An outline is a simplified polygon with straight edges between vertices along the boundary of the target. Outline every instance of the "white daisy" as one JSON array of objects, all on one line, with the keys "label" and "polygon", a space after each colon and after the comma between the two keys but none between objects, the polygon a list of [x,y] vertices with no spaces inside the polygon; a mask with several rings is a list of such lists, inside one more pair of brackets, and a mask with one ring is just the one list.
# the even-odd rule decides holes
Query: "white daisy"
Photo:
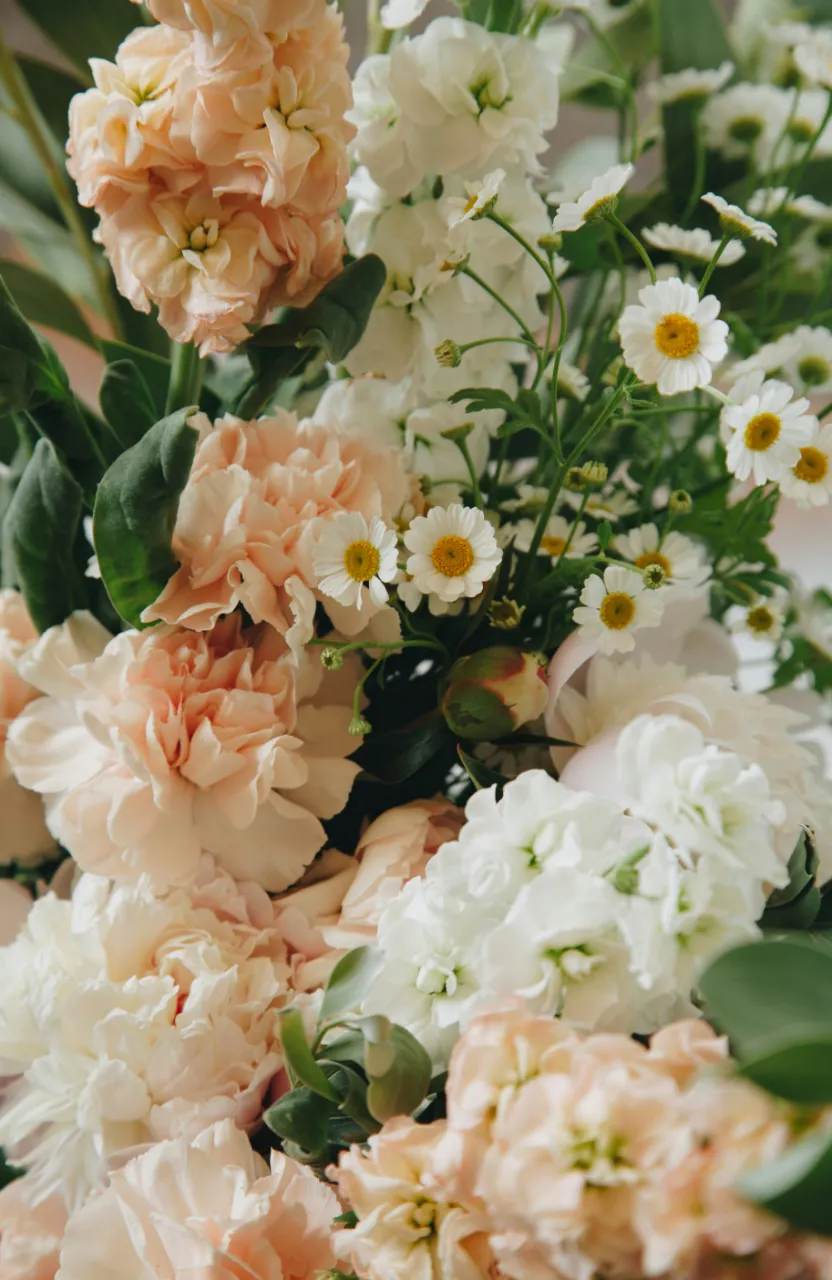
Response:
[{"label": "white daisy", "polygon": [[747,202],[748,211],[751,215],[765,217],[773,215],[783,209],[789,210],[790,206],[789,196],[790,192],[788,187],[782,186],[759,188],[754,191]]},{"label": "white daisy", "polygon": [[584,494],[568,491],[563,495],[565,502],[575,510],[579,509],[583,503],[584,514],[600,521],[607,521],[611,523],[635,513],[638,508],[636,501],[623,489],[608,490],[591,493],[584,504]]},{"label": "white daisy", "polygon": [[546,502],[549,492],[548,488],[544,486],[536,486],[525,483],[518,483],[515,490],[516,496],[502,501],[501,505],[502,509],[508,512],[515,512],[519,510],[540,510]]},{"label": "white daisy", "polygon": [[473,597],[479,594],[485,582],[493,576],[502,558],[493,529],[480,510],[454,504],[445,509],[433,508],[427,515],[414,518],[404,536],[404,544],[411,553],[406,564],[406,570],[418,590],[446,601],[455,601],[464,596]]},{"label": "white daisy", "polygon": [[795,239],[790,256],[796,270],[812,275],[819,271],[825,271],[828,266],[830,251],[832,251],[832,220],[823,222],[818,221],[808,227]]},{"label": "white daisy", "polygon": [[449,602],[435,595],[426,595],[416,585],[410,576],[400,571],[396,584],[398,598],[410,612],[415,612],[420,606],[423,600],[427,599],[429,613],[433,616],[458,615],[465,608],[465,597]]},{"label": "white daisy", "polygon": [[794,48],[793,57],[796,66],[806,80],[828,89],[832,89],[832,40],[828,34],[815,31],[807,42],[799,44]]},{"label": "white daisy", "polygon": [[644,382],[655,384],[661,395],[675,395],[711,383],[713,365],[724,359],[727,353],[728,326],[718,318],[720,303],[714,295],[707,295],[700,300],[696,288],[677,278],[643,288],[639,294],[641,306],[627,306],[620,319],[619,326],[624,361]]},{"label": "white daisy", "polygon": [[593,574],[585,583],[580,596],[581,603],[573,612],[573,618],[585,639],[596,642],[600,653],[629,652],[635,647],[633,632],[641,627],[654,627],[660,623],[664,609],[661,592],[651,591],[646,588],[640,575],[633,570],[616,566],[607,566],[602,577]]},{"label": "white daisy", "polygon": [[484,215],[496,202],[500,187],[506,176],[505,170],[498,169],[486,175],[481,181],[465,182],[466,198],[450,197],[446,204],[451,215],[448,219],[448,227],[454,227],[466,221],[473,220]]},{"label": "white daisy", "polygon": [[553,221],[553,231],[558,232],[578,230],[588,222],[605,216],[616,209],[618,195],[635,170],[632,164],[613,166],[606,173],[595,178],[588,189],[574,202],[566,202],[561,204]]},{"label": "white daisy", "polygon": [[578,402],[583,402],[587,397],[590,386],[589,378],[576,366],[562,359],[558,369],[557,389],[559,395]]},{"label": "white daisy", "polygon": [[384,583],[391,583],[397,575],[397,541],[395,531],[389,530],[381,519],[375,517],[368,523],[360,513],[351,512],[338,514],[327,524],[314,550],[313,569],[321,592],[343,604],[361,610],[366,586],[372,603],[379,606],[386,602],[388,594]]},{"label": "white daisy", "polygon": [[722,419],[732,433],[727,443],[727,467],[741,481],[753,476],[756,485],[778,480],[799,462],[801,446],[809,444],[817,431],[817,419],[806,413],[810,403],[805,399],[793,401],[794,389],[788,383],[769,379],[758,393],[751,395],[741,404],[726,409]]},{"label": "white daisy", "polygon": [[758,640],[775,641],[782,635],[785,623],[785,613],[788,606],[788,597],[785,592],[769,599],[760,598],[746,610],[742,611],[732,624],[732,631],[746,633]]},{"label": "white daisy", "polygon": [[708,148],[719,151],[728,158],[744,158],[756,150],[766,130],[768,120],[772,114],[780,109],[783,91],[772,85],[741,83],[732,86],[713,96],[706,102],[699,119]]},{"label": "white daisy", "polygon": [[642,572],[650,566],[658,565],[666,576],[667,587],[678,592],[698,588],[707,580],[711,573],[710,565],[705,560],[704,549],[691,539],[675,531],[671,531],[662,538],[655,523],[648,523],[616,537],[612,545],[619,555],[630,561]]},{"label": "white daisy", "polygon": [[832,390],[832,331],[822,326],[800,326],[791,333],[795,350],[783,363],[785,377],[801,385],[802,390],[809,393],[826,394]]},{"label": "white daisy", "polygon": [[766,23],[764,29],[766,37],[773,43],[789,48],[813,39],[815,35],[814,29],[807,23],[795,21],[785,21],[772,24]]},{"label": "white daisy", "polygon": [[774,108],[767,121],[766,131],[757,150],[758,163],[770,167],[775,161],[780,165],[797,160],[807,145],[815,138],[813,155],[817,158],[829,155],[832,150],[832,125],[824,123],[828,101],[828,91],[821,87],[810,87],[800,92],[797,97],[792,93],[781,90],[779,108]]},{"label": "white daisy", "polygon": [[788,207],[791,212],[812,221],[827,223],[832,222],[832,206],[823,202],[808,194],[801,194],[790,199]]},{"label": "white daisy", "polygon": [[828,504],[832,498],[832,423],[821,427],[817,436],[800,448],[800,459],[789,471],[785,472],[780,482],[781,492],[796,502],[798,506],[806,508]]},{"label": "white daisy", "polygon": [[[570,540],[570,534],[574,522],[559,515],[553,515],[548,522],[538,549],[538,554],[556,561],[562,556],[569,558],[580,558],[594,554],[598,549],[598,540],[595,534],[587,532],[585,524],[581,521],[576,525],[574,533]],[[516,549],[521,552],[527,552],[530,548],[537,522],[530,519],[523,519],[511,526],[505,526],[505,539],[511,538]]]},{"label": "white daisy", "polygon": [[[783,335],[775,341],[763,345],[751,356],[732,365],[727,372],[729,379],[733,381],[745,378],[753,373],[761,372],[767,375],[779,375],[799,349],[799,344],[792,333]],[[746,392],[741,398],[735,384],[732,396],[738,403],[751,392]]]},{"label": "white daisy", "polygon": [[655,102],[663,105],[703,98],[719,91],[727,84],[734,72],[734,63],[725,60],[719,68],[700,69],[691,67],[679,72],[665,74],[649,85],[648,91]]},{"label": "white daisy", "polygon": [[711,192],[702,196],[702,201],[715,209],[719,216],[721,228],[725,234],[731,233],[742,238],[751,238],[774,246],[777,242],[777,232],[767,223],[753,218],[740,207],[729,203],[723,197]]},{"label": "white daisy", "polygon": [[[707,264],[713,257],[719,244],[705,229],[697,228],[687,230],[664,221],[642,231],[642,238],[654,248]],[[734,264],[745,255],[745,249],[739,240],[731,240],[726,246],[718,261],[718,266],[729,266]]]}]

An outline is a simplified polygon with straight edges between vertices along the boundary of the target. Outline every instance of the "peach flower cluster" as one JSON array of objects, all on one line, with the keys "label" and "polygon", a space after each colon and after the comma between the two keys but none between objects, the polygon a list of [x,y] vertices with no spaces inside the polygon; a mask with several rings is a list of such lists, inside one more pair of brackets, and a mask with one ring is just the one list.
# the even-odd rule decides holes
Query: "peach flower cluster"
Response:
[{"label": "peach flower cluster", "polygon": [[[255,622],[265,621],[282,633],[296,653],[311,636],[316,602],[313,562],[315,548],[327,521],[342,512],[356,512],[391,523],[409,495],[409,483],[401,453],[369,448],[358,435],[345,434],[329,424],[298,420],[293,413],[283,411],[250,423],[227,415],[212,425],[204,414],[192,419],[200,435],[191,474],[181,497],[172,548],[181,565],[160,596],[143,612],[144,622],[163,621],[201,631],[212,628],[220,617],[242,604]],[[364,627],[373,612],[339,605],[326,598],[326,607],[336,625],[347,634]]]},{"label": "peach flower cluster", "polygon": [[202,3],[154,5],[160,25],[136,30],[120,46],[114,63],[91,59],[94,87],[74,98],[70,108],[69,171],[77,182],[81,203],[98,211],[101,220],[97,234],[111,262],[120,291],[142,312],[158,306],[160,323],[178,342],[198,344],[203,354],[229,350],[247,337],[247,327],[277,304],[304,305],[340,270],[344,230],[337,210],[344,201],[348,174],[347,145],[355,131],[344,118],[352,102],[341,16],[326,0],[264,5]]},{"label": "peach flower cluster", "polygon": [[790,1232],[786,1224],[742,1198],[736,1185],[743,1172],[781,1155],[793,1140],[795,1115],[749,1083],[730,1075],[726,1045],[702,1022],[677,1022],[654,1035],[648,1048],[624,1035],[581,1035],[559,1022],[507,1004],[474,1020],[455,1048],[447,1084],[447,1120],[425,1126],[395,1119],[362,1151],[355,1147],[340,1157],[338,1188],[358,1216],[357,1226],[336,1236],[336,1250],[363,1280],[470,1280],[499,1274],[514,1280],[589,1280],[591,1276],[699,1278],[734,1275],[823,1277],[832,1276],[832,1245]]},{"label": "peach flower cluster", "polygon": [[278,633],[267,625],[244,630],[240,614],[230,615],[206,633],[167,626],[113,637],[88,614],[77,614],[46,632],[25,658],[25,677],[46,695],[29,704],[11,725],[7,755],[19,783],[45,797],[48,827],[84,870],[121,879],[146,875],[155,890],[188,883],[195,875],[202,851],[212,853],[230,874],[278,892],[296,881],[326,840],[321,820],[341,811],[359,767],[346,758],[357,744],[349,733],[351,692],[307,655],[299,667]]}]

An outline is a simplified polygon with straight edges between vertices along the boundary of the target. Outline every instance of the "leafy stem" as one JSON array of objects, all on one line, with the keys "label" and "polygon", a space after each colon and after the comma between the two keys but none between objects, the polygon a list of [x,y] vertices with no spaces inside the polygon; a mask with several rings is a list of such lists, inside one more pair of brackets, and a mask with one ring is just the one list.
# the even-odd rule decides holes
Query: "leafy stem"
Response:
[{"label": "leafy stem", "polygon": [[179,409],[198,404],[203,374],[203,365],[197,348],[191,344],[181,344],[173,343],[171,373],[167,396],[166,411],[168,415]]},{"label": "leafy stem", "polygon": [[649,255],[641,242],[620,219],[614,211],[606,215],[611,225],[630,243],[642,260],[650,276],[651,281],[654,285],[656,281],[656,272]]}]

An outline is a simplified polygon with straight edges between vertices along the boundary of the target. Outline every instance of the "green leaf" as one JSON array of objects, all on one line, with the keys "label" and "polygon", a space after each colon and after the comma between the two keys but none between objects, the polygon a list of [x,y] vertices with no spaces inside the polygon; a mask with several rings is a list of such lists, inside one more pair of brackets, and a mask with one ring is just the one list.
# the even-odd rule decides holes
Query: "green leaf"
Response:
[{"label": "green leaf", "polygon": [[281,1015],[280,1020],[281,1043],[286,1064],[292,1076],[321,1096],[333,1102],[339,1102],[338,1095],[324,1072],[317,1062],[307,1041],[301,1014],[297,1009],[290,1009]]},{"label": "green leaf", "polygon": [[0,275],[0,415],[11,414],[27,410],[39,382],[39,371],[45,359],[43,348],[23,316]]},{"label": "green leaf", "polygon": [[42,238],[48,241],[56,238],[71,246],[71,238],[65,228],[19,192],[5,180],[0,180],[0,223],[7,234],[16,237],[26,237],[30,239]]},{"label": "green leaf", "polygon": [[127,450],[140,441],[156,422],[157,413],[152,394],[142,373],[132,360],[118,360],[106,366],[99,390],[99,400],[102,412],[122,447]]},{"label": "green leaf", "polygon": [[365,770],[386,783],[399,783],[411,777],[432,760],[441,749],[452,744],[453,740],[443,719],[435,712],[403,728],[384,733],[370,733],[354,757]]},{"label": "green leaf", "polygon": [[36,627],[41,632],[64,621],[71,613],[88,606],[87,584],[73,557],[73,547],[81,522],[83,502],[81,489],[61,464],[52,445],[40,439],[24,471],[4,520],[4,537],[13,562],[14,574]]},{"label": "green leaf", "polygon": [[418,1041],[403,1027],[394,1024],[391,1030],[391,1043],[395,1051],[395,1057],[392,1067],[381,1076],[371,1078],[367,1093],[367,1106],[372,1116],[382,1124],[393,1116],[412,1114],[424,1098],[429,1088],[432,1071],[430,1057]]},{"label": "green leaf", "polygon": [[185,409],[161,420],[109,467],[99,487],[94,507],[93,536],[103,582],[116,611],[131,626],[142,627],[141,612],[157,597],[179,566],[170,546],[181,494],[189,475],[197,442],[197,432],[187,423],[191,410]]},{"label": "green leaf", "polygon": [[0,259],[0,272],[11,294],[21,311],[31,322],[49,327],[76,339],[93,348],[97,347],[96,339],[76,304],[54,279],[16,262]]},{"label": "green leaf", "polygon": [[368,1109],[366,1099],[368,1086],[366,1081],[356,1070],[345,1064],[338,1064],[332,1076],[333,1085],[340,1096],[339,1111],[360,1126],[366,1134],[378,1132],[380,1124],[373,1118]]},{"label": "green leaf", "polygon": [[383,959],[377,949],[369,946],[362,946],[350,951],[338,961],[331,974],[325,990],[319,1020],[326,1023],[339,1014],[357,1009],[373,980],[383,965]]},{"label": "green leaf", "polygon": [[495,785],[499,788],[504,787],[507,779],[497,771],[490,768],[477,758],[466,753],[459,745],[457,749],[460,761],[477,789],[485,789]]},{"label": "green leaf", "polygon": [[830,1197],[832,1193],[832,1134],[815,1133],[804,1138],[779,1155],[776,1160],[744,1175],[740,1181],[739,1188],[742,1194],[770,1212],[784,1219],[794,1228],[832,1238],[832,1216],[830,1212]]},{"label": "green leaf", "polygon": [[19,0],[20,6],[63,54],[81,70],[85,79],[89,79],[88,60],[93,56],[111,61],[120,43],[135,28],[140,25],[140,11],[128,0],[83,0],[83,4],[66,4],[64,0]]},{"label": "green leaf", "polygon": [[742,1073],[760,1087],[777,1096],[798,1105],[817,1106],[832,1104],[832,1032],[827,1038],[789,1044],[743,1062]]},{"label": "green leaf", "polygon": [[129,360],[134,364],[144,379],[151,393],[156,410],[156,419],[164,415],[171,370],[171,363],[168,359],[125,343],[104,339],[99,343],[108,364]]},{"label": "green leaf", "polygon": [[16,54],[17,62],[38,105],[40,111],[63,152],[68,134],[68,121],[69,107],[72,97],[85,87],[75,74],[69,74],[55,65],[37,58]]},{"label": "green leaf", "polygon": [[11,1165],[7,1163],[4,1152],[0,1149],[0,1189],[6,1186],[13,1181],[24,1175],[25,1170]]},{"label": "green leaf", "polygon": [[303,1150],[310,1160],[319,1159],[325,1152],[329,1144],[329,1109],[316,1092],[304,1085],[287,1092],[266,1111],[263,1118],[267,1127],[285,1141],[290,1141]]}]

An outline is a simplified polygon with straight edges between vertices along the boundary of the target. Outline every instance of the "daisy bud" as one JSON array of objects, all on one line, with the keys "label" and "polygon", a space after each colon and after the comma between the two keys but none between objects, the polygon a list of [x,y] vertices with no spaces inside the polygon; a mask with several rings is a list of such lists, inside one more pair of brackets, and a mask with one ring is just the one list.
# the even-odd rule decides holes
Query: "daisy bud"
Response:
[{"label": "daisy bud", "polygon": [[351,720],[348,729],[349,734],[356,737],[363,736],[371,732],[371,726],[369,722],[360,715],[355,715]]},{"label": "daisy bud", "polygon": [[571,491],[579,493],[583,493],[588,486],[582,467],[576,467],[572,466],[567,471],[563,483],[565,488]]},{"label": "daisy bud", "polygon": [[541,235],[537,241],[538,247],[546,253],[554,253],[562,248],[563,238],[561,234],[553,232]]},{"label": "daisy bud", "polygon": [[608,468],[606,464],[600,461],[592,460],[583,464],[580,470],[585,486],[589,486],[600,487],[605,483],[608,477]]},{"label": "daisy bud", "polygon": [[693,509],[693,501],[691,496],[685,489],[672,492],[668,500],[668,509],[672,514],[677,515],[687,514]]},{"label": "daisy bud", "polygon": [[481,741],[493,740],[506,736],[522,725],[540,716],[545,709],[548,697],[547,675],[538,655],[507,646],[494,646],[459,659],[451,669],[446,689],[442,699],[442,711],[451,730],[460,738]]},{"label": "daisy bud", "polygon": [[462,357],[462,353],[459,345],[451,339],[446,339],[434,348],[434,354],[439,364],[444,367],[452,368],[460,366]]},{"label": "daisy bud", "polygon": [[444,430],[440,432],[441,437],[455,443],[463,443],[474,430],[474,424],[471,422],[466,422],[454,427]]},{"label": "daisy bud", "polygon": [[321,653],[321,664],[326,670],[335,671],[340,669],[343,665],[343,656],[339,649],[335,648],[324,648]]},{"label": "daisy bud", "polygon": [[664,569],[660,564],[654,563],[647,565],[643,571],[642,577],[645,587],[651,590],[657,590],[666,582],[667,575]]},{"label": "daisy bud", "polygon": [[525,612],[526,607],[507,597],[494,601],[489,608],[489,617],[492,626],[499,629],[511,630],[518,627]]}]

